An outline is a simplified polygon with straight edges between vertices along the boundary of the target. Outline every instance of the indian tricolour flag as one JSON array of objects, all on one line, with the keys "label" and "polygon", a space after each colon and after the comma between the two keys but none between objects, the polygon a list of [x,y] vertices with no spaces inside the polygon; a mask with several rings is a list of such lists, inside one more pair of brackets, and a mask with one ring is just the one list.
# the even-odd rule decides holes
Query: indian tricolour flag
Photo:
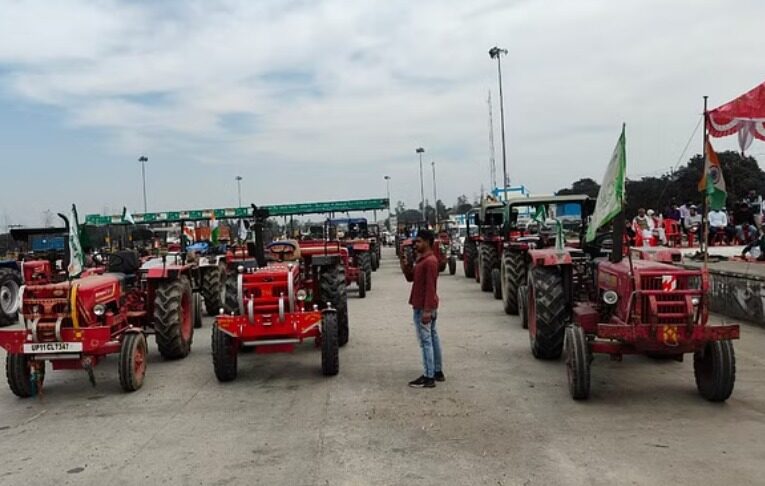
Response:
[{"label": "indian tricolour flag", "polygon": [[215,216],[213,211],[210,222],[211,237],[211,241],[214,245],[218,243],[219,233],[219,223]]},{"label": "indian tricolour flag", "polygon": [[709,207],[714,210],[719,210],[725,207],[727,194],[725,181],[723,175],[722,168],[716,153],[708,139],[706,142],[706,155],[704,172],[698,186],[698,190],[705,193],[708,198]]}]

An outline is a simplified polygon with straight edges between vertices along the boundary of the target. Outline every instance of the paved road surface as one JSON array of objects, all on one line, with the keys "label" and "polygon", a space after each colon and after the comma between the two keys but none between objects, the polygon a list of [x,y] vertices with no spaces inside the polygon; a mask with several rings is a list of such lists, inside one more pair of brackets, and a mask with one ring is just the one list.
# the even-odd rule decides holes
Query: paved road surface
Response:
[{"label": "paved road surface", "polygon": [[98,388],[90,388],[85,372],[48,373],[43,400],[19,400],[0,385],[0,484],[177,484],[202,485],[275,484],[298,485],[431,484],[551,485],[562,484],[764,484],[765,463],[765,330],[745,325],[737,346],[738,372],[735,395],[725,404],[711,404],[697,396],[690,362],[657,362],[634,356],[619,364],[597,356],[593,364],[593,393],[589,402],[573,402],[567,394],[563,362],[541,362],[531,358],[526,334],[517,320],[503,314],[500,303],[461,275],[439,279],[442,306],[439,322],[444,348],[447,382],[432,390],[409,389],[405,383],[420,374],[419,352],[406,303],[408,289],[389,251],[365,301],[351,296],[352,341],[341,352],[341,375],[330,379],[320,375],[320,353],[307,344],[291,355],[245,355],[240,358],[240,378],[231,384],[219,384],[213,376],[209,349],[210,319],[196,336],[192,355],[180,362],[162,362],[153,346],[145,387],[132,395],[120,392],[115,358],[97,367]]}]

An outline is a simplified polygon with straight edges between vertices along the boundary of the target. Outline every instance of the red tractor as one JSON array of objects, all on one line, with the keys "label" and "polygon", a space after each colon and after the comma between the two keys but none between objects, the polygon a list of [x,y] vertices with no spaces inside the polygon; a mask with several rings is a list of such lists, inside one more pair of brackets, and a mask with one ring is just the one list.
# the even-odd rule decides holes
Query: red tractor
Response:
[{"label": "red tractor", "polygon": [[587,399],[590,393],[590,370],[593,353],[608,354],[612,359],[619,360],[626,354],[640,354],[680,359],[687,353],[693,353],[695,379],[699,394],[711,401],[724,401],[732,394],[735,378],[735,361],[732,340],[739,337],[739,325],[709,325],[708,320],[708,275],[704,271],[682,269],[661,261],[623,258],[623,226],[618,224],[615,233],[601,233],[593,242],[564,248],[547,246],[543,242],[527,251],[529,267],[527,281],[519,289],[519,303],[529,303],[520,309],[521,317],[527,321],[532,354],[539,359],[556,359],[565,351],[569,391],[573,399]]},{"label": "red tractor", "polygon": [[458,232],[456,226],[450,221],[446,220],[438,224],[437,240],[440,254],[445,256],[450,275],[455,275],[456,273],[457,261],[459,257],[459,244],[457,241]]},{"label": "red tractor", "polygon": [[[418,225],[417,230],[410,230],[409,235],[402,239],[401,238],[399,253],[403,259],[407,261],[410,266],[413,265],[416,259],[416,255],[414,245],[414,241],[416,237],[416,231],[427,226],[423,225]],[[442,272],[447,268],[448,262],[448,247],[440,237],[437,237],[434,242],[433,252],[437,259],[439,264],[438,271]],[[456,269],[456,260],[455,262],[455,271]]]},{"label": "red tractor", "polygon": [[142,267],[135,252],[121,251],[109,256],[108,268],[85,269],[79,278],[68,280],[65,275],[54,274],[50,262],[25,262],[19,320],[24,329],[0,330],[0,346],[7,351],[6,374],[11,392],[22,398],[33,396],[41,389],[45,375],[46,363],[50,361],[54,370],[69,369],[85,369],[94,385],[93,367],[110,354],[119,353],[118,366],[121,387],[126,391],[134,391],[142,386],[146,367],[147,334],[155,334],[160,353],[167,359],[183,358],[189,354],[193,336],[192,295],[187,266],[165,262],[161,265]]},{"label": "red tractor", "polygon": [[503,245],[505,238],[503,231],[505,208],[504,204],[494,202],[482,207],[479,214],[477,272],[481,290],[485,292],[493,292],[495,299],[501,299],[501,264],[500,266]]},{"label": "red tractor", "polygon": [[274,241],[263,248],[261,223],[268,215],[267,210],[256,210],[255,237],[257,247],[254,267],[246,268],[240,267],[237,279],[237,307],[230,315],[220,314],[216,319],[212,334],[213,367],[218,381],[230,381],[236,378],[238,355],[241,348],[254,348],[256,353],[291,352],[296,345],[308,339],[314,339],[322,354],[322,372],[326,375],[336,375],[339,370],[339,347],[347,343],[349,335],[344,271],[338,243],[324,242],[323,249],[311,244],[302,245],[294,240]]},{"label": "red tractor", "polygon": [[479,278],[478,265],[478,250],[480,242],[479,231],[479,211],[476,207],[465,213],[466,233],[464,242],[462,255],[463,259],[463,270],[466,278],[474,278],[477,282]]},{"label": "red tractor", "polygon": [[[360,287],[365,286],[364,294],[372,289],[372,273],[376,266],[376,254],[368,235],[367,222],[366,218],[336,218],[326,220],[325,227],[330,240],[339,241],[344,246],[348,253],[348,258],[346,264],[347,272],[346,277],[349,282],[356,282]],[[355,278],[349,277],[352,276],[360,275]]]}]

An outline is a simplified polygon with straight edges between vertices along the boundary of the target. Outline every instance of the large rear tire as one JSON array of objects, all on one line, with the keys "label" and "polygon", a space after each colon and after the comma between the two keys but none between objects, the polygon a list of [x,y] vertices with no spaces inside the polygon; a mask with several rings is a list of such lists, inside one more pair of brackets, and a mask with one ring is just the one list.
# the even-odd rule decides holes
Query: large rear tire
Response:
[{"label": "large rear tire", "polygon": [[28,398],[36,395],[44,382],[45,370],[45,361],[39,361],[37,365],[38,370],[36,383],[33,383],[31,370],[32,360],[29,355],[9,353],[6,357],[6,375],[8,384],[11,391],[17,396],[21,398]]},{"label": "large rear tire", "polygon": [[135,391],[142,387],[144,380],[146,369],[146,359],[148,348],[146,339],[143,333],[138,332],[124,334],[120,349],[118,369],[120,384],[123,390],[129,392]]},{"label": "large rear tire", "polygon": [[17,322],[18,318],[18,300],[19,290],[22,284],[22,280],[20,274],[16,270],[9,268],[0,268],[0,327],[11,325]]},{"label": "large rear tire", "polygon": [[214,316],[218,314],[222,303],[221,299],[222,291],[221,287],[222,277],[220,272],[220,268],[217,266],[206,267],[202,269],[202,273],[201,292],[204,299],[205,309],[209,316]]},{"label": "large rear tire", "polygon": [[221,382],[228,382],[233,380],[237,377],[238,357],[238,349],[233,338],[219,329],[217,323],[212,328],[212,354],[215,377]]},{"label": "large rear tire", "polygon": [[161,355],[167,359],[179,359],[184,358],[190,353],[193,336],[193,328],[192,289],[187,277],[182,276],[176,279],[160,282],[157,286],[155,293],[154,306],[154,326],[156,333],[156,341]]},{"label": "large rear tire", "polygon": [[480,273],[480,287],[483,292],[491,292],[493,289],[493,282],[492,275],[493,269],[498,267],[498,258],[496,248],[491,244],[481,244],[479,251],[480,265],[479,263]]},{"label": "large rear tire", "polygon": [[501,286],[502,288],[501,279],[501,272],[499,268],[494,268],[492,271],[492,287],[493,295],[496,300],[502,300],[502,293]]},{"label": "large rear tire", "polygon": [[376,272],[379,267],[379,258],[376,252],[373,250],[371,254],[371,257],[372,271]]},{"label": "large rear tire", "polygon": [[341,347],[346,345],[349,339],[349,325],[347,299],[347,291],[345,283],[345,271],[341,264],[321,268],[319,277],[320,293],[320,306],[322,310],[326,308],[326,304],[330,303],[337,313],[336,317],[338,330],[338,342]]},{"label": "large rear tire", "polygon": [[333,312],[325,312],[322,317],[321,333],[322,361],[322,373],[326,376],[338,375],[339,369],[339,340],[337,315]]},{"label": "large rear tire", "polygon": [[727,400],[732,393],[735,381],[735,355],[733,345],[730,340],[708,342],[704,349],[694,354],[694,372],[697,388],[700,394],[709,401],[720,402]]},{"label": "large rear tire", "polygon": [[504,312],[510,315],[515,315],[519,314],[518,290],[521,285],[525,284],[525,280],[526,273],[523,253],[512,251],[506,251],[503,256],[501,265],[502,281],[502,296]]},{"label": "large rear tire", "polygon": [[530,344],[533,355],[539,359],[558,359],[562,353],[566,322],[566,300],[562,276],[558,269],[554,267],[534,267],[532,271],[533,298],[535,299],[536,323],[529,323]]},{"label": "large rear tire", "polygon": [[372,272],[371,253],[366,252],[359,255],[360,272],[362,270],[365,274],[365,281],[366,291],[372,291]]},{"label": "large rear tire", "polygon": [[359,273],[358,288],[358,292],[359,298],[363,299],[364,298],[366,297],[366,275],[363,271]]},{"label": "large rear tire", "polygon": [[463,253],[463,266],[465,277],[470,278],[475,278],[476,274],[476,269],[477,251],[476,244],[474,241],[467,239],[465,242]]},{"label": "large rear tire", "polygon": [[193,325],[195,329],[201,328],[203,323],[202,308],[202,297],[200,292],[193,292],[192,297],[193,321]]},{"label": "large rear tire", "polygon": [[222,299],[224,311],[227,315],[233,313],[237,316],[240,312],[238,294],[238,280],[239,274],[235,271],[227,273],[224,287],[222,291]]},{"label": "large rear tire", "polygon": [[453,276],[454,275],[456,274],[457,262],[457,258],[454,256],[450,256],[448,262],[449,274]]},{"label": "large rear tire", "polygon": [[591,375],[591,369],[590,365],[592,360],[588,342],[584,333],[581,327],[574,325],[568,325],[565,330],[566,367],[567,373],[568,386],[571,397],[576,400],[581,400],[589,398],[590,391]]}]

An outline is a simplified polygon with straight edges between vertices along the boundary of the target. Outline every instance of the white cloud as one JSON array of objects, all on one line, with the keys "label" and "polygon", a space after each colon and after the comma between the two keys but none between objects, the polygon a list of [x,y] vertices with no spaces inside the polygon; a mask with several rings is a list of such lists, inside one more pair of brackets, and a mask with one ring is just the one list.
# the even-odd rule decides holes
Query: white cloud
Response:
[{"label": "white cloud", "polygon": [[[765,6],[760,2],[686,1],[598,1],[350,2],[334,0],[310,2],[246,1],[144,3],[85,0],[65,2],[3,2],[0,21],[0,82],[8,96],[63,109],[69,126],[102,129],[113,156],[127,159],[142,151],[170,160],[198,162],[204,170],[234,171],[252,170],[249,180],[279,173],[274,182],[258,181],[251,196],[268,202],[363,196],[383,191],[382,173],[393,175],[394,198],[414,203],[420,196],[414,147],[426,146],[428,160],[438,160],[440,193],[450,202],[460,193],[475,194],[488,180],[487,90],[496,88],[496,66],[486,52],[494,43],[510,49],[504,63],[509,164],[512,179],[539,192],[552,191],[584,176],[599,178],[623,120],[628,124],[629,173],[647,173],[672,166],[696,123],[703,93],[719,104],[758,83],[764,76],[756,61]],[[189,206],[215,204],[201,187],[182,201]],[[251,115],[252,126],[230,128],[224,121],[229,114]],[[172,187],[155,197],[156,204],[178,206],[178,195]],[[205,185],[210,179],[187,174],[188,182]],[[501,166],[500,137],[496,133],[497,161]],[[495,105],[495,128],[500,126]]]}]

